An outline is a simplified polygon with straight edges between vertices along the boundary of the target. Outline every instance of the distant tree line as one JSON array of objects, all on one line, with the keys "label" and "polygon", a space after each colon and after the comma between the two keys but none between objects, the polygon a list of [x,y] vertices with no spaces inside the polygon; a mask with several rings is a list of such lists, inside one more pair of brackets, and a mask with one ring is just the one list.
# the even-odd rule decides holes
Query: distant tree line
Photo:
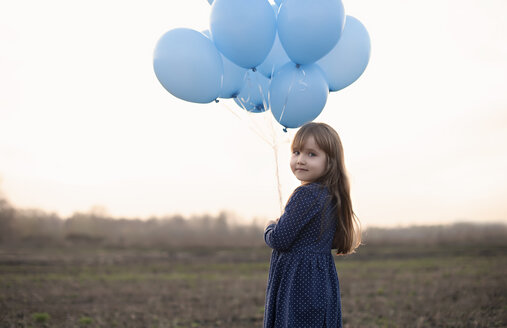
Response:
[{"label": "distant tree line", "polygon": [[417,244],[422,245],[435,245],[462,244],[475,245],[482,244],[507,246],[507,225],[500,223],[481,223],[459,222],[449,225],[414,226],[399,228],[386,228],[372,227],[367,229],[363,234],[363,238],[367,245],[389,244],[392,245]]},{"label": "distant tree line", "polygon": [[[86,213],[75,213],[68,218],[62,219],[57,214],[36,210],[14,208],[0,193],[0,245],[64,246],[75,245],[93,245],[117,247],[185,247],[189,246],[240,247],[260,246],[264,244],[263,238],[262,223],[239,224],[224,211],[215,216],[204,215],[187,218],[177,215],[158,218],[154,217],[146,220],[136,219],[114,218],[102,210],[96,209]],[[507,226],[503,224],[485,224],[457,223],[452,225],[416,226],[404,228],[369,228],[363,231],[363,240],[366,245],[385,244],[405,244],[409,243],[426,244],[469,243],[490,243],[507,244]]]},{"label": "distant tree line", "polygon": [[245,225],[235,223],[226,212],[222,212],[215,216],[205,214],[187,219],[179,215],[158,218],[154,217],[145,220],[137,219],[114,218],[102,211],[93,210],[86,213],[75,213],[64,220],[54,213],[47,213],[41,210],[17,209],[11,206],[7,200],[0,195],[0,245],[16,245],[20,244],[33,245],[66,245],[95,244],[103,246],[126,247],[167,247],[190,246],[254,246],[263,244],[262,227],[254,223]]}]

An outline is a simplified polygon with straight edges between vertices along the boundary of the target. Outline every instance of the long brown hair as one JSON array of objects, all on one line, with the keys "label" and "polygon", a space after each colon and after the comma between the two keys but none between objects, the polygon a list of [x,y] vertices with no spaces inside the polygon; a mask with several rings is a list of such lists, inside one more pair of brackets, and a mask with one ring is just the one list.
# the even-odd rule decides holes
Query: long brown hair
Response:
[{"label": "long brown hair", "polygon": [[353,253],[361,242],[361,232],[360,223],[352,208],[352,203],[350,195],[350,186],[346,171],[342,144],[338,134],[332,127],[324,123],[319,123],[311,122],[302,126],[297,132],[294,138],[290,150],[301,149],[307,139],[312,135],[316,143],[326,154],[327,162],[326,170],[322,177],[315,181],[325,186],[331,194],[332,198],[331,204],[335,204],[336,224],[336,231],[333,240],[332,248],[337,250],[337,254],[342,255]]}]

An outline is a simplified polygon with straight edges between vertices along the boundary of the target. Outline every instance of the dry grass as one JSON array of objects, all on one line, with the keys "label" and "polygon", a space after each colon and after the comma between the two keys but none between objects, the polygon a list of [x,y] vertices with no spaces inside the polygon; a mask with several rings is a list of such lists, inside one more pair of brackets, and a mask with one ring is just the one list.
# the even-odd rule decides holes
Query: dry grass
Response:
[{"label": "dry grass", "polygon": [[[0,327],[258,327],[262,325],[264,298],[270,252],[267,247],[245,248],[174,248],[170,249],[98,248],[80,246],[68,248],[1,248],[0,256]],[[393,246],[370,245],[361,247],[357,254],[336,260],[342,291],[342,304],[345,327],[507,327],[507,269],[506,246],[484,245],[443,247],[437,246]]]}]

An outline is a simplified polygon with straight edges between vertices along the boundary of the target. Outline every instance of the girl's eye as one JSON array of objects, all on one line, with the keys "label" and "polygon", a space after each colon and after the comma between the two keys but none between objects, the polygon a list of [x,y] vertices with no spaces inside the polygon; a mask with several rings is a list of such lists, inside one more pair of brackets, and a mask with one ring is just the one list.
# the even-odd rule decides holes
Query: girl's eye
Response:
[{"label": "girl's eye", "polygon": [[299,155],[299,151],[293,151],[293,155]]},{"label": "girl's eye", "polygon": [[311,152],[309,153],[309,157],[313,157],[317,155],[316,154]]}]

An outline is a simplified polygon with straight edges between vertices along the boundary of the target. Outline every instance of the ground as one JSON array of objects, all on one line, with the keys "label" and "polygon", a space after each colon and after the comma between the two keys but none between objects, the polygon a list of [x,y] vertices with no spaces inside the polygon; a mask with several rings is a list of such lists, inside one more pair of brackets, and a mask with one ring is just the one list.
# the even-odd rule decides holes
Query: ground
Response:
[{"label": "ground", "polygon": [[[270,250],[266,247],[240,248],[178,248],[156,249],[96,247],[84,244],[64,247],[0,247],[0,327],[258,327],[262,326],[265,290],[269,265]],[[499,245],[405,245],[362,245],[356,254],[335,258],[340,279],[344,327],[507,327],[507,247]]]}]

